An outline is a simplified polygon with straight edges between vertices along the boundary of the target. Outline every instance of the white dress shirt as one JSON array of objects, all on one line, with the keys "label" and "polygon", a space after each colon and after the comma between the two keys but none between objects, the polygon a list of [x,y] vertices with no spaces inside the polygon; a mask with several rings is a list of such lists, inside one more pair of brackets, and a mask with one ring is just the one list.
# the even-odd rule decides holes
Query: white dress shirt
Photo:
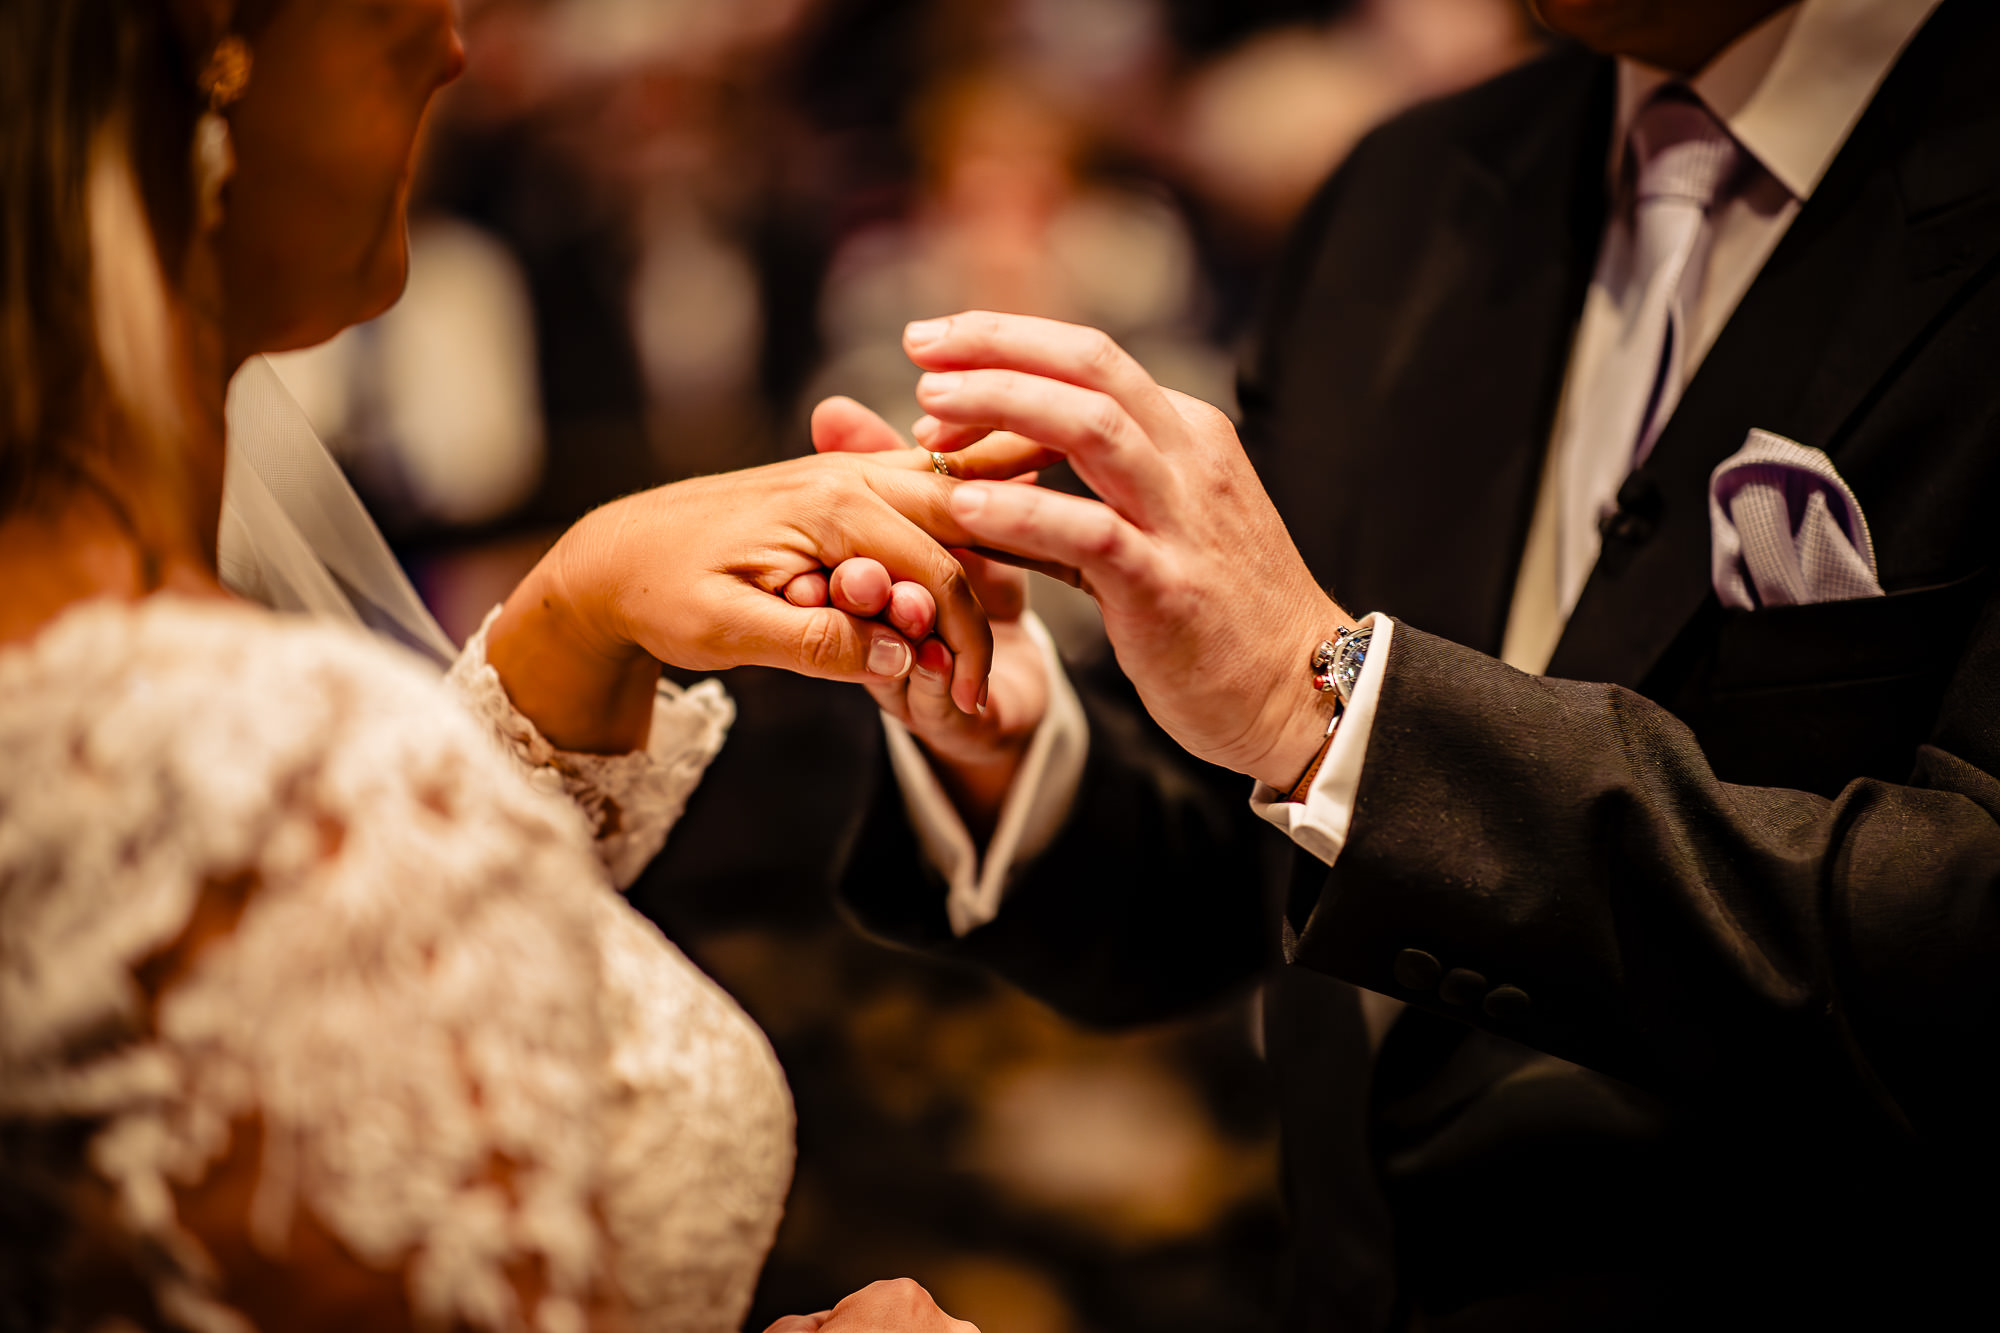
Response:
[{"label": "white dress shirt", "polygon": [[947,913],[952,929],[961,936],[997,915],[1011,869],[1040,854],[1060,830],[1073,803],[1088,755],[1088,729],[1084,714],[1044,623],[1030,610],[1022,621],[1041,654],[1050,683],[1048,710],[1029,745],[1003,806],[984,859],[916,740],[900,722],[883,714],[891,759],[913,825],[926,858],[945,875],[947,886]]},{"label": "white dress shirt", "polygon": [[[1833,161],[1907,43],[1928,19],[1940,0],[1801,0],[1741,36],[1687,83],[1760,169],[1714,213],[1706,279],[1692,312],[1692,340],[1682,364],[1683,389]],[[1068,812],[1088,748],[1083,736],[1044,739],[1044,733],[1083,727],[1082,711],[1052,708],[1023,765],[1006,808],[1022,812],[1010,841],[993,840],[983,868],[973,871],[960,859],[931,858],[952,876],[952,926],[961,934],[993,918],[1015,865],[1048,845]],[[1371,617],[1376,640],[1321,770],[1301,803],[1259,783],[1252,794],[1252,808],[1319,859],[1331,865],[1346,841],[1382,681],[1391,669],[1393,624],[1385,617]],[[1531,674],[1545,670],[1571,610],[1557,593],[1556,556],[1564,519],[1549,480],[1559,469],[1546,465],[1506,629],[1502,660]],[[915,744],[904,734],[891,756],[923,845],[971,847],[970,837]],[[1587,380],[1613,340],[1615,318],[1608,292],[1592,286],[1579,322],[1551,446],[1552,453],[1579,436],[1572,423],[1576,385]],[[1673,75],[1623,58],[1607,173],[1616,198],[1629,127],[1641,106]],[[1054,651],[1044,647],[1052,679],[1062,680]],[[959,893],[959,881],[979,883],[982,891]]]}]

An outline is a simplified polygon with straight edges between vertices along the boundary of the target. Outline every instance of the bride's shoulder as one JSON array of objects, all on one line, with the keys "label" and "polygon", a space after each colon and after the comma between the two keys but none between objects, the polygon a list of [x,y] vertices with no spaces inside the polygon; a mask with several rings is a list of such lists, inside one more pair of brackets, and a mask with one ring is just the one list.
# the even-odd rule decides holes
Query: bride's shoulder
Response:
[{"label": "bride's shoulder", "polygon": [[437,674],[422,662],[354,627],[302,616],[277,614],[239,601],[160,594],[133,603],[106,599],[78,603],[24,644],[0,652],[0,677],[11,695],[108,697],[134,691],[153,699],[163,687],[208,695],[220,709],[257,707],[261,697],[242,692],[251,683],[286,695],[342,682],[367,682],[383,690],[383,702],[406,697],[414,704]]},{"label": "bride's shoulder", "polygon": [[[588,848],[572,812],[533,793],[499,751],[492,735],[463,709],[428,662],[353,627],[226,602],[161,595],[137,603],[91,602],[74,608],[28,643],[0,654],[0,750],[11,755],[0,788],[18,799],[54,798],[81,780],[102,794],[148,790],[147,802],[172,796],[209,821],[255,823],[258,810],[301,801],[354,816],[372,808],[420,805],[466,817],[531,825],[535,833]],[[92,802],[98,817],[112,818],[122,805]]]},{"label": "bride's shoulder", "polygon": [[317,733],[323,741],[337,741],[336,724],[351,737],[417,727],[448,743],[484,734],[449,703],[435,668],[404,650],[381,642],[357,627],[268,611],[242,603],[162,594],[133,603],[104,600],[78,604],[25,644],[0,652],[0,728],[14,732],[50,729],[83,717],[113,723],[133,736],[217,749],[230,743],[257,752]]}]

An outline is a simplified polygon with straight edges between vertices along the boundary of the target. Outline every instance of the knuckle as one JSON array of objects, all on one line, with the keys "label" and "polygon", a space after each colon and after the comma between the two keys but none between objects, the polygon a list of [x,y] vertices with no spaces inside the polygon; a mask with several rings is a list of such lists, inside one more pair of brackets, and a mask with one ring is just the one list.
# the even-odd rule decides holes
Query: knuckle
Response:
[{"label": "knuckle", "polygon": [[888,1279],[876,1284],[880,1295],[897,1306],[907,1309],[918,1309],[923,1291],[922,1287],[908,1276],[892,1279]]},{"label": "knuckle", "polygon": [[1220,428],[1233,428],[1227,415],[1214,405],[1202,399],[1173,390],[1165,390],[1169,397],[1170,404],[1193,426],[1204,431],[1210,431]]},{"label": "knuckle", "polygon": [[1161,614],[1167,619],[1177,621],[1188,619],[1198,610],[1202,591],[1178,568],[1148,568],[1139,572],[1139,577]]},{"label": "knuckle", "polygon": [[1109,335],[1100,330],[1092,329],[1085,340],[1083,348],[1083,364],[1085,369],[1100,377],[1109,375],[1117,369],[1122,358],[1122,350]]},{"label": "knuckle", "polygon": [[994,312],[979,310],[955,316],[949,322],[947,334],[960,349],[971,352],[978,352],[989,348],[1001,332],[1002,317]]},{"label": "knuckle", "polygon": [[1085,554],[1098,560],[1111,560],[1120,555],[1124,544],[1122,529],[1114,516],[1109,511],[1099,511],[1085,530],[1083,540]]},{"label": "knuckle", "polygon": [[829,609],[823,609],[808,618],[801,632],[799,648],[799,660],[816,671],[832,671],[840,669],[844,665],[845,637],[842,631],[842,623],[837,614]]},{"label": "knuckle", "polygon": [[944,598],[949,602],[963,606],[976,603],[976,595],[969,578],[963,569],[955,563],[950,563],[942,572],[941,582]]},{"label": "knuckle", "polygon": [[829,452],[810,455],[793,461],[798,469],[793,483],[803,489],[837,483],[836,479],[856,477],[864,460],[855,454],[844,452]]},{"label": "knuckle", "polygon": [[854,455],[843,455],[828,456],[837,460],[838,465],[832,469],[827,477],[818,480],[825,491],[844,496],[850,496],[868,488],[869,477],[864,460]]},{"label": "knuckle", "polygon": [[1085,419],[1085,428],[1092,439],[1107,445],[1117,443],[1123,435],[1124,411],[1118,402],[1105,394],[1097,394]]}]

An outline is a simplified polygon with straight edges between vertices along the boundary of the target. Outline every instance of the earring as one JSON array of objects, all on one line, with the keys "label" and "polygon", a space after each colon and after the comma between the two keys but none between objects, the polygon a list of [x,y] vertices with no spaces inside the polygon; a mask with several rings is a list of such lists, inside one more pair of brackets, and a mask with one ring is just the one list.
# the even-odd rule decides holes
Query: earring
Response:
[{"label": "earring", "polygon": [[219,41],[201,76],[200,85],[209,105],[196,123],[191,156],[198,222],[202,231],[212,231],[221,224],[223,210],[222,194],[236,167],[229,123],[222,112],[242,96],[251,75],[251,53],[241,37],[231,34]]}]

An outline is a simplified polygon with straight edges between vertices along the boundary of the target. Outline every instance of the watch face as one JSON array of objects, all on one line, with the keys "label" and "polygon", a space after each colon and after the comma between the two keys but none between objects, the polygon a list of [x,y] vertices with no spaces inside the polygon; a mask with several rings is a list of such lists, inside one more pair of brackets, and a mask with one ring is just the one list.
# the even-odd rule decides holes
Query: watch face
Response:
[{"label": "watch face", "polygon": [[1361,629],[1345,637],[1336,650],[1332,667],[1332,672],[1341,700],[1348,700],[1357,684],[1372,637],[1372,630]]}]

